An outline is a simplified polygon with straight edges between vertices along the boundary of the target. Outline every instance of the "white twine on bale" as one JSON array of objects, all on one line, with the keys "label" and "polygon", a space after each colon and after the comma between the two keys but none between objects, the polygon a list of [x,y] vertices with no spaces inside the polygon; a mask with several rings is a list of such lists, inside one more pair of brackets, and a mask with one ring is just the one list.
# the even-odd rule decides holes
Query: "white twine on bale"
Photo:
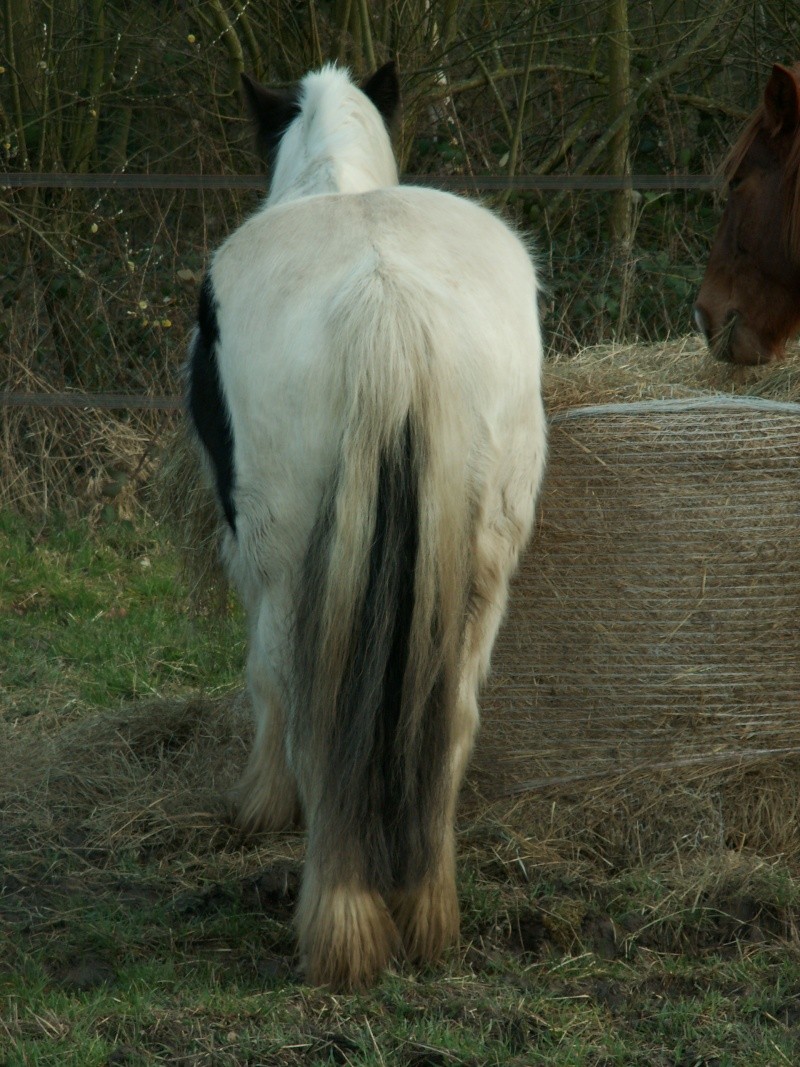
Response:
[{"label": "white twine on bale", "polygon": [[551,421],[549,468],[541,500],[539,525],[512,592],[510,614],[496,645],[492,679],[482,702],[484,727],[476,761],[476,776],[489,796],[654,771],[699,774],[788,758],[800,751],[800,404],[742,396],[708,395],[702,397],[582,406],[557,413]]},{"label": "white twine on bale", "polygon": [[746,395],[709,395],[698,390],[694,396],[679,398],[667,398],[625,402],[614,402],[592,405],[583,405],[558,412],[549,419],[551,426],[577,418],[596,415],[618,415],[623,416],[664,412],[679,414],[698,410],[739,409],[772,413],[782,412],[792,415],[800,415],[800,404],[788,401],[777,401]]}]

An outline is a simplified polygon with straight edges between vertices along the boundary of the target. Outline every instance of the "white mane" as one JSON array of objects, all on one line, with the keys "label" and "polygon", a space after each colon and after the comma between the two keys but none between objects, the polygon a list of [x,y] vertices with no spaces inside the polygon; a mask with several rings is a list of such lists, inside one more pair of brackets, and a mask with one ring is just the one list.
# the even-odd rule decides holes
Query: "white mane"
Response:
[{"label": "white mane", "polygon": [[389,135],[379,112],[363,92],[354,84],[346,70],[328,64],[319,71],[308,74],[300,84],[300,113],[287,129],[280,143],[266,205],[273,206],[279,202],[322,193],[358,193],[398,184],[397,169]]}]

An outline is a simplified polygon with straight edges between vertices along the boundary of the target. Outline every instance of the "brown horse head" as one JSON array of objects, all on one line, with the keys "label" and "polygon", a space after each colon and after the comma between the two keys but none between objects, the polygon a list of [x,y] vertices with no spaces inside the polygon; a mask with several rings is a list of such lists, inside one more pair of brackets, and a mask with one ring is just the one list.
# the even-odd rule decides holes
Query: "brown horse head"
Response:
[{"label": "brown horse head", "polygon": [[694,309],[694,318],[715,357],[741,364],[760,364],[782,357],[786,341],[800,328],[800,63],[791,69],[775,64],[762,101],[722,166],[729,193]]}]

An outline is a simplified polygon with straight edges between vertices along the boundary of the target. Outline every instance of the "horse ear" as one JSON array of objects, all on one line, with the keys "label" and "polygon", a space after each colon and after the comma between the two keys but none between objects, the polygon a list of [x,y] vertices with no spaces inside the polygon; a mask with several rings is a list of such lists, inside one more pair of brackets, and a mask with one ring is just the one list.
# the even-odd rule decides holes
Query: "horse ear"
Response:
[{"label": "horse ear", "polygon": [[275,90],[262,85],[242,72],[241,79],[243,93],[247,107],[255,124],[259,145],[271,155],[275,152],[283,134],[300,109],[296,91]]},{"label": "horse ear", "polygon": [[792,134],[800,121],[800,87],[793,71],[779,64],[775,64],[765,90],[764,99],[765,116],[770,134],[774,137],[781,133]]},{"label": "horse ear", "polygon": [[382,66],[370,77],[361,84],[360,88],[374,105],[382,116],[388,126],[393,119],[400,104],[400,94],[399,83],[395,61],[392,60]]}]

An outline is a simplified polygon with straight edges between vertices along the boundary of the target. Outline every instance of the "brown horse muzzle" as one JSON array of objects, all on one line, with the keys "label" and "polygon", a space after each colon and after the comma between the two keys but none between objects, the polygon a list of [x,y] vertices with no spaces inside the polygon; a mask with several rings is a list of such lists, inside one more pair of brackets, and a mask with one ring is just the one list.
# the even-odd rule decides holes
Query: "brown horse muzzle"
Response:
[{"label": "brown horse muzzle", "polygon": [[730,309],[726,312],[721,327],[715,330],[708,312],[698,302],[693,309],[693,319],[695,327],[705,338],[712,357],[720,361],[743,365],[757,365],[767,363],[779,357],[780,353],[765,345],[755,331],[747,325],[738,310]]},{"label": "brown horse muzzle", "polygon": [[734,331],[739,318],[738,312],[732,309],[727,312],[721,328],[716,328],[711,317],[705,308],[697,302],[693,309],[693,319],[695,327],[704,336],[710,352],[713,357],[721,361],[733,362],[732,341]]}]

